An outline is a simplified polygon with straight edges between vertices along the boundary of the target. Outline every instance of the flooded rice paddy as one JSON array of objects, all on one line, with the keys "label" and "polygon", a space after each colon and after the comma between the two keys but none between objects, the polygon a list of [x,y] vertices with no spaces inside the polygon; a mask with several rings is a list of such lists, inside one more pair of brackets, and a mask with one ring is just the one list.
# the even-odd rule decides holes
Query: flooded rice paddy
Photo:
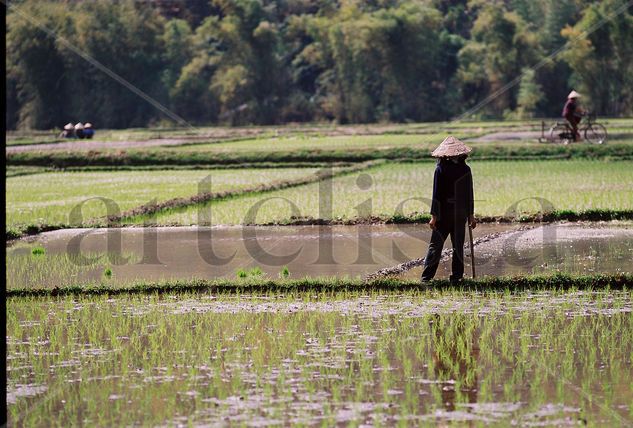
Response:
[{"label": "flooded rice paddy", "polygon": [[399,294],[323,294],[215,296],[211,295],[145,296],[7,300],[7,402],[12,426],[48,426],[53,414],[58,425],[248,426],[291,425],[352,426],[417,425],[624,426],[633,422],[633,301],[630,292],[463,293],[458,291],[430,291]]},{"label": "flooded rice paddy", "polygon": [[[172,228],[78,229],[43,233],[35,239],[18,241],[7,248],[7,288],[50,287],[90,283],[127,284],[140,280],[147,281],[200,278],[235,278],[238,270],[260,268],[267,277],[275,279],[286,265],[291,278],[324,276],[351,277],[361,276],[414,259],[424,257],[431,233],[426,225],[362,225],[352,226],[215,227],[211,228],[182,227]],[[475,239],[493,235],[497,237],[476,245],[476,268],[479,276],[562,272],[579,274],[633,272],[633,225],[629,222],[591,223],[571,223],[528,226],[528,230],[517,231],[518,224],[480,224],[474,231]],[[444,279],[450,275],[450,262],[443,261],[437,276]],[[420,277],[420,267],[401,274],[406,278]],[[471,258],[466,252],[466,273],[470,272]]]}]

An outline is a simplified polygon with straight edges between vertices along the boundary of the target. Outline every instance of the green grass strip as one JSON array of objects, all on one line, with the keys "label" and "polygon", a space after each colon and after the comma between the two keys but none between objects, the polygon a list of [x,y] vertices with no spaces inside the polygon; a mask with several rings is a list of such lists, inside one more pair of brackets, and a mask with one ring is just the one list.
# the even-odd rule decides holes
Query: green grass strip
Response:
[{"label": "green grass strip", "polygon": [[[109,151],[59,151],[6,153],[6,165],[26,165],[62,168],[73,166],[131,166],[154,165],[230,165],[241,164],[311,162],[362,162],[381,159],[394,160],[410,159],[432,161],[429,150],[412,147],[396,147],[379,150],[371,149],[352,150],[348,149],[332,150],[298,150],[275,152],[218,153],[201,151],[151,150],[135,150],[115,152]],[[491,144],[477,147],[473,152],[471,158],[477,160],[576,159],[600,159],[633,160],[633,144],[579,145],[562,145],[548,144],[525,146],[514,144]]]},{"label": "green grass strip", "polygon": [[[518,218],[502,216],[491,216],[477,217],[478,223],[546,223],[558,221],[602,221],[633,220],[633,210],[617,210],[593,209],[577,212],[566,210],[556,211],[551,213],[541,214],[523,215]],[[386,224],[420,224],[428,222],[430,218],[430,214],[417,214],[408,216],[398,216],[384,217],[376,216],[369,218],[337,219],[316,219],[311,217],[287,219],[272,223],[266,223],[256,224],[260,226],[269,226],[332,225]],[[33,224],[18,228],[10,228],[5,231],[5,239],[8,241],[55,230],[78,228],[67,224]],[[106,226],[109,227],[126,227],[125,223]],[[104,225],[86,225],[83,227],[100,227]]]},{"label": "green grass strip", "polygon": [[173,171],[220,170],[231,169],[231,170],[256,168],[261,169],[302,168],[308,168],[345,167],[353,165],[355,163],[343,162],[330,163],[320,162],[295,162],[293,163],[266,163],[246,164],[224,165],[219,164],[209,165],[153,165],[135,166],[131,165],[117,166],[112,165],[100,166],[84,166],[60,168],[49,168],[37,166],[8,166],[5,175],[6,178],[45,173],[52,172],[109,172],[132,171],[163,171],[168,170]]},{"label": "green grass strip", "polygon": [[[547,223],[559,221],[600,221],[633,220],[633,210],[627,209],[623,210],[592,209],[577,212],[570,210],[561,210],[548,213],[523,214],[519,217],[499,216],[476,216],[479,223]],[[347,225],[370,224],[419,224],[428,222],[431,218],[430,214],[424,213],[417,213],[409,215],[359,217],[347,219],[321,219],[309,217],[294,218],[268,223],[253,224],[248,226],[270,226],[287,225],[291,226],[306,225]]]},{"label": "green grass strip", "polygon": [[466,279],[459,284],[453,285],[447,280],[435,280],[425,284],[412,280],[380,279],[369,282],[359,280],[320,278],[308,278],[293,280],[201,280],[171,281],[156,283],[139,283],[128,286],[119,287],[99,285],[73,286],[46,289],[38,288],[10,289],[6,291],[6,298],[28,297],[83,296],[143,294],[184,293],[196,292],[218,294],[316,292],[359,292],[382,291],[398,292],[411,290],[448,289],[476,291],[490,291],[513,292],[540,289],[627,289],[633,285],[633,274],[574,276],[563,274],[544,276],[486,277],[479,279]]}]

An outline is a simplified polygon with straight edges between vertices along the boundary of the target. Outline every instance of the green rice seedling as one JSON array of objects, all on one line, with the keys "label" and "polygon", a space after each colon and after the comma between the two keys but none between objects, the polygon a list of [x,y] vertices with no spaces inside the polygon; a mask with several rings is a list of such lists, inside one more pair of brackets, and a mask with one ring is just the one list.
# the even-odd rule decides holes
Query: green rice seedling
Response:
[{"label": "green rice seedling", "polygon": [[[513,219],[533,219],[536,214],[551,211],[554,217],[560,212],[559,217],[595,212],[603,216],[619,210],[626,212],[633,210],[633,189],[623,184],[633,182],[633,170],[624,162],[608,162],[593,160],[537,161],[473,161],[469,162],[473,171],[476,202],[475,211],[478,216],[491,217],[509,217]],[[410,197],[431,198],[434,163],[389,163],[360,172],[317,183],[266,193],[267,201],[262,204],[262,195],[251,195],[220,202],[213,202],[203,207],[213,211],[213,221],[219,224],[241,224],[246,222],[246,214],[252,206],[259,206],[256,218],[247,221],[256,224],[278,224],[291,223],[296,214],[287,201],[291,201],[303,218],[317,219],[323,210],[318,199],[320,186],[332,187],[331,206],[327,207],[332,217],[323,220],[348,222],[367,215],[357,209],[363,202],[371,201],[371,215],[387,221],[423,220],[427,218],[428,204]],[[157,215],[156,220],[159,224],[196,224],[199,207],[192,207],[182,211]],[[356,182],[360,174],[369,174],[372,178],[372,186],[365,190],[359,189]],[[541,206],[541,200],[550,201],[552,205]]]},{"label": "green rice seedling", "polygon": [[248,271],[248,275],[251,277],[260,277],[263,275],[263,271],[262,270],[259,266],[255,266]]},{"label": "green rice seedling", "polygon": [[45,248],[41,246],[37,246],[32,248],[31,253],[34,256],[44,255],[46,252]]},{"label": "green rice seedling", "polygon": [[[25,290],[44,289],[50,290],[70,287],[88,288],[97,284],[106,277],[103,274],[106,268],[111,268],[111,264],[119,264],[124,260],[129,264],[137,263],[140,259],[139,254],[131,253],[85,252],[78,254],[48,252],[45,257],[41,255],[32,255],[31,252],[25,254],[22,246],[18,245],[7,249],[7,258],[6,269],[7,273],[6,290],[21,289]],[[127,279],[119,275],[116,283],[108,282],[108,287],[118,287],[128,285],[137,281],[132,278]]]},{"label": "green rice seedling", "polygon": [[236,274],[237,278],[241,278],[242,279],[247,277],[248,276],[248,272],[244,269],[243,268],[239,268],[238,270],[237,268]]},{"label": "green rice seedling", "polygon": [[42,224],[51,225],[71,223],[75,219],[68,216],[80,206],[82,219],[85,223],[89,220],[118,213],[112,211],[114,205],[108,209],[104,201],[112,201],[120,212],[149,203],[153,200],[159,202],[175,198],[191,197],[198,193],[200,183],[205,179],[210,184],[206,185],[211,192],[231,191],[275,181],[298,178],[315,173],[316,168],[268,168],[263,169],[211,170],[186,170],[71,172],[50,172],[25,176],[10,177],[6,179],[6,202],[7,228],[16,227],[31,224]]},{"label": "green rice seedling", "polygon": [[108,279],[112,277],[113,273],[112,269],[110,267],[106,267],[108,268],[105,268],[103,273],[104,277],[108,278]]},{"label": "green rice seedling", "polygon": [[283,266],[279,274],[279,276],[281,279],[285,279],[289,277],[290,276],[290,272],[287,266]]}]

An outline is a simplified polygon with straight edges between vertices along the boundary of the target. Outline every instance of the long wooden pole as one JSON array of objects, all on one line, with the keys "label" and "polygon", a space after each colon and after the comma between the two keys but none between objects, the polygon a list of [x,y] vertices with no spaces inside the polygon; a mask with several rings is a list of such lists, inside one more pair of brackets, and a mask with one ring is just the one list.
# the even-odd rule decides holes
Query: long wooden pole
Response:
[{"label": "long wooden pole", "polygon": [[471,261],[472,273],[472,277],[475,278],[476,276],[475,269],[475,265],[474,246],[473,241],[472,228],[470,224],[468,224],[469,235],[470,245]]}]

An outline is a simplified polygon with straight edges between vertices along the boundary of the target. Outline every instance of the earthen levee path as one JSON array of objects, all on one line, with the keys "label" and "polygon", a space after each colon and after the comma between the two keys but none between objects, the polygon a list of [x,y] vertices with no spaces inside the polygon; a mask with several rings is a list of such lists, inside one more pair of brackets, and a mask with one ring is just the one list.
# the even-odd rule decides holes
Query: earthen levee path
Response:
[{"label": "earthen levee path", "polygon": [[226,141],[268,136],[273,137],[281,137],[297,134],[302,135],[325,136],[381,135],[394,132],[412,134],[433,132],[428,130],[410,129],[400,129],[398,125],[353,125],[351,126],[296,126],[274,127],[247,127],[241,128],[219,127],[211,130],[206,129],[194,135],[175,136],[163,138],[155,138],[140,140],[105,141],[99,140],[74,140],[52,143],[18,145],[6,146],[6,154],[30,151],[96,151],[112,149],[119,150],[134,148],[141,148],[161,146],[175,146],[188,144],[222,142]]},{"label": "earthen levee path", "polygon": [[467,141],[474,142],[482,142],[505,141],[517,141],[534,140],[538,140],[542,135],[542,133],[538,131],[515,131],[513,132],[495,132],[478,137],[477,138],[467,139]]}]

